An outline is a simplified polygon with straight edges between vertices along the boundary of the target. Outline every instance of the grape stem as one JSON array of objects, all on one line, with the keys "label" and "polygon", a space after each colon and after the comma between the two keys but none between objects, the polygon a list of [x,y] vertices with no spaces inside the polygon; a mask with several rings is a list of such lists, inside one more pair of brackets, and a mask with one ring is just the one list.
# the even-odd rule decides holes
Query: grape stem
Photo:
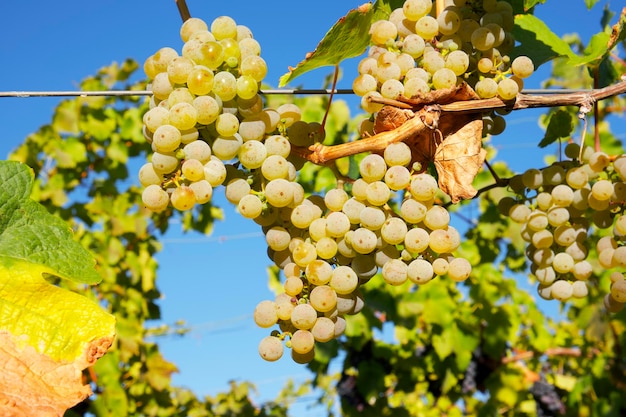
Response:
[{"label": "grape stem", "polygon": [[192,17],[191,16],[188,7],[186,3],[186,0],[175,0],[179,13],[183,22],[184,22]]},{"label": "grape stem", "polygon": [[[427,117],[428,105],[435,104],[421,99],[407,99],[402,101],[372,97],[370,101],[402,109],[412,109],[416,115],[397,128],[355,141],[341,144],[328,146],[317,143],[308,147],[293,147],[291,152],[315,164],[322,165],[340,158],[367,152],[381,152],[392,143],[408,140],[429,130],[422,120]],[[496,109],[520,110],[530,108],[566,106],[574,106],[592,108],[597,101],[621,94],[626,93],[626,77],[622,76],[622,81],[614,85],[585,92],[554,94],[541,94],[533,95],[520,93],[514,100],[504,101],[499,98],[465,100],[452,102],[438,105],[442,112],[480,113]]]}]

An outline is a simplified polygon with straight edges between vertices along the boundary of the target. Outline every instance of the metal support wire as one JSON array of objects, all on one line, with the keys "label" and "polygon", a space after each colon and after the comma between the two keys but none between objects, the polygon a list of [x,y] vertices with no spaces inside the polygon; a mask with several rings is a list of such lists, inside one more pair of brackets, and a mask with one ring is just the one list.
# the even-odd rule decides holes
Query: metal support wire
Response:
[{"label": "metal support wire", "polygon": [[[0,91],[0,98],[5,97],[30,98],[33,97],[82,97],[105,96],[151,96],[152,92],[148,90],[104,90],[102,91]],[[258,92],[263,95],[323,95],[332,93],[345,95],[355,93],[350,89],[338,89],[334,91],[330,89],[265,89]],[[535,95],[554,94],[589,93],[594,91],[590,89],[524,89],[522,93]]]}]

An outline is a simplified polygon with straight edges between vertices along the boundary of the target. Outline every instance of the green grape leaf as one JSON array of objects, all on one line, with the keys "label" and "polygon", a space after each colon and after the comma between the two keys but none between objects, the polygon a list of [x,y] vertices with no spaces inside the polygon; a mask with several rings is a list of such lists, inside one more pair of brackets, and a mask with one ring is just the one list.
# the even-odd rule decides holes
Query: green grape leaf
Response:
[{"label": "green grape leaf", "polygon": [[582,65],[588,65],[597,66],[610,55],[612,50],[622,41],[626,38],[625,28],[626,24],[626,8],[623,9],[619,20],[612,28],[611,32],[600,32],[592,36],[589,43],[581,56],[575,56],[570,58],[568,64],[573,66]]},{"label": "green grape leaf", "polygon": [[305,59],[294,68],[290,67],[288,72],[279,79],[279,87],[283,87],[297,77],[309,71],[325,66],[336,66],[343,60],[363,54],[369,45],[370,40],[369,33],[370,26],[373,19],[382,9],[378,1],[376,4],[366,3],[351,11],[345,16],[338,20],[333,27],[329,30],[313,52],[308,53]]},{"label": "green grape leaf", "polygon": [[542,3],[540,4],[544,4],[547,0],[524,0],[524,10],[527,11],[529,10],[537,4]]},{"label": "green grape leaf", "polygon": [[588,10],[589,10],[600,0],[585,0],[585,3]]},{"label": "green grape leaf", "polygon": [[554,33],[550,29],[543,21],[532,15],[524,14],[515,16],[515,25],[513,32],[514,38],[522,44],[514,49],[511,54],[512,58],[522,55],[528,56],[532,60],[536,67],[556,57],[561,56],[574,57],[575,55],[568,44]]},{"label": "green grape leaf", "polygon": [[24,164],[13,161],[0,161],[0,264],[9,267],[18,262],[27,262],[44,267],[45,272],[80,283],[93,284],[100,282],[101,277],[96,270],[94,257],[74,239],[71,231],[63,220],[52,215],[42,206],[29,197],[33,186],[34,175],[31,169]]},{"label": "green grape leaf", "polygon": [[10,266],[0,264],[0,361],[3,365],[3,370],[0,374],[0,415],[61,415],[67,409],[91,395],[91,387],[82,383],[82,370],[92,365],[107,351],[115,336],[115,319],[92,300],[49,283],[42,276],[48,271],[47,267],[24,261],[15,260]]},{"label": "green grape leaf", "polygon": [[540,142],[538,146],[543,148],[553,143],[559,139],[565,138],[569,138],[574,129],[574,125],[571,114],[568,112],[563,110],[559,110],[551,115],[544,137]]}]

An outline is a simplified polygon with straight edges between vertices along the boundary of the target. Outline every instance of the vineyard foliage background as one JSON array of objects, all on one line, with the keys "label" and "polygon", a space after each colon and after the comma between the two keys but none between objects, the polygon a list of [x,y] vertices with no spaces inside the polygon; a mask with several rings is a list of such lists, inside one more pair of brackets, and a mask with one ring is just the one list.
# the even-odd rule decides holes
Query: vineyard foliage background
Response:
[{"label": "vineyard foliage background", "polygon": [[[345,338],[322,345],[309,367],[311,382],[302,386],[287,384],[272,400],[257,402],[251,382],[233,381],[228,390],[204,397],[171,382],[176,367],[160,350],[158,334],[186,333],[185,324],[154,327],[161,317],[162,295],[156,273],[162,237],[174,228],[209,234],[230,208],[209,204],[193,212],[151,214],[141,207],[141,190],[136,184],[136,172],[150,150],[141,133],[141,117],[148,107],[141,97],[83,97],[61,101],[50,122],[31,135],[8,158],[29,164],[36,176],[34,198],[72,227],[78,240],[95,255],[103,281],[93,288],[61,280],[58,285],[99,301],[117,319],[117,337],[111,350],[84,374],[96,394],[68,411],[67,415],[226,416],[286,416],[300,396],[313,392],[327,414],[382,416],[453,415],[536,415],[536,403],[529,390],[541,377],[556,388],[563,406],[549,414],[621,416],[625,411],[626,365],[623,357],[625,313],[607,314],[602,299],[610,284],[607,274],[598,268],[588,297],[565,304],[561,315],[553,313],[558,302],[553,301],[548,316],[525,278],[527,267],[517,225],[497,214],[497,203],[508,191],[499,187],[452,208],[465,235],[461,253],[474,264],[473,278],[461,285],[443,279],[414,291],[387,286],[380,280],[373,280],[363,288],[368,305],[361,314],[351,317]],[[579,89],[613,85],[625,71],[622,45],[598,65],[570,66],[566,58],[557,58],[544,66],[551,67],[545,86]],[[104,67],[77,86],[82,90],[145,89],[137,61],[131,59]],[[604,151],[613,155],[622,153],[622,133],[612,129],[612,121],[621,118],[625,98],[617,96],[599,103],[599,120],[590,124],[588,138],[596,131]],[[357,122],[354,109],[340,98],[333,102],[325,132],[338,143],[351,140]],[[321,120],[328,104],[327,96],[299,97],[267,96],[268,105],[291,99],[303,108],[307,120]],[[331,171],[312,166],[302,170],[300,180],[307,191],[320,193],[335,185]],[[486,138],[489,161],[500,178],[510,178],[514,173]],[[235,300],[246,279],[266,280],[267,273],[260,270],[255,277],[219,277],[233,280],[231,293],[224,295]],[[607,7],[602,21],[603,31],[616,21],[620,10]],[[550,109],[538,122],[547,127],[550,115],[560,110],[576,118],[577,108]],[[474,186],[479,189],[495,182],[486,169],[475,179]],[[582,55],[588,39],[566,38],[573,50]],[[211,298],[225,294],[206,294],[207,306],[201,306],[202,314],[210,315]],[[474,388],[464,383],[472,366],[476,375]],[[228,346],[229,333],[208,336]],[[561,138],[581,138],[579,126]],[[256,349],[257,338],[247,341],[252,355]],[[270,286],[280,277],[270,269]],[[546,152],[546,165],[559,157]],[[178,277],[177,285],[185,287],[184,277]],[[205,370],[207,378],[215,378],[210,368]],[[601,7],[588,0],[588,7]],[[272,372],[270,363],[263,372]]]}]

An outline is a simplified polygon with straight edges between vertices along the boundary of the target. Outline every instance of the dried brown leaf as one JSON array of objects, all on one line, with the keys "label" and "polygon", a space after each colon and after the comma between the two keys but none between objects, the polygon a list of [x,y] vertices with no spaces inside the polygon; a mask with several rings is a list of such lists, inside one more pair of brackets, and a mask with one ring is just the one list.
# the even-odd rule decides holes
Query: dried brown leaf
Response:
[{"label": "dried brown leaf", "polygon": [[0,415],[8,417],[51,417],[63,416],[64,412],[93,393],[88,385],[83,385],[82,376],[82,370],[93,363],[104,354],[112,342],[112,338],[105,338],[94,341],[87,346],[83,357],[73,362],[58,362],[46,355],[38,352],[34,347],[23,343],[18,337],[6,332],[0,332],[0,361],[3,365],[0,374],[0,386],[4,388],[0,392]]},{"label": "dried brown leaf", "polygon": [[375,122],[375,134],[395,129],[413,117],[420,117],[423,123],[429,128],[405,141],[412,148],[413,162],[419,163],[424,171],[432,161],[437,169],[440,189],[450,196],[453,203],[474,197],[477,192],[471,184],[485,160],[485,152],[482,148],[482,119],[480,115],[459,113],[441,112],[439,104],[446,104],[458,101],[465,101],[479,98],[469,86],[464,84],[450,89],[435,91],[425,96],[409,101],[420,110],[415,113],[388,106],[383,107],[377,115]]}]

